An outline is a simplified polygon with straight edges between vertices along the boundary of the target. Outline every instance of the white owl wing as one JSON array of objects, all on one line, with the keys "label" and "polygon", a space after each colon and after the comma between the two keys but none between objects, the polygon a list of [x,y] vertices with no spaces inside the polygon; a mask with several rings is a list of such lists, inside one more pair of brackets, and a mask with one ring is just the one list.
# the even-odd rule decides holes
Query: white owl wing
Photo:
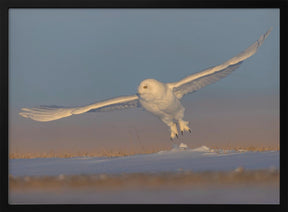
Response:
[{"label": "white owl wing", "polygon": [[220,65],[212,67],[186,77],[181,80],[177,82],[172,83],[168,83],[168,87],[172,88],[178,99],[182,98],[185,94],[194,92],[201,88],[206,86],[223,78],[239,67],[244,60],[252,56],[262,44],[273,28],[271,28],[254,43],[245,50],[236,56],[228,60]]},{"label": "white owl wing", "polygon": [[79,114],[87,112],[109,111],[122,109],[140,107],[139,101],[137,95],[133,95],[129,96],[125,96],[114,98],[91,104],[85,106],[73,107],[50,106],[43,106],[32,108],[22,108],[22,112],[18,113],[23,117],[32,119],[36,121],[46,122],[55,120],[70,116],[75,114]]}]

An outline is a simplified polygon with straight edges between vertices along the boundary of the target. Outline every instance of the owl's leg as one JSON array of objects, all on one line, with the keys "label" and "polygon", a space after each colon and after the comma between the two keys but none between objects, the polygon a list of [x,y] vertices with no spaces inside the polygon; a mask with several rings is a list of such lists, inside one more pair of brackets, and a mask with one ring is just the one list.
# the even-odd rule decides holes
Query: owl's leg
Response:
[{"label": "owl's leg", "polygon": [[178,139],[178,132],[176,123],[174,123],[171,119],[163,118],[164,119],[160,119],[169,127],[170,127],[170,134],[171,132],[170,137],[170,139],[173,140],[176,136]]},{"label": "owl's leg", "polygon": [[171,125],[169,126],[170,128],[170,133],[171,131],[170,138],[173,139],[174,139],[176,135],[177,139],[178,137],[178,132],[176,124],[177,123],[171,122]]},{"label": "owl's leg", "polygon": [[187,121],[185,121],[181,119],[179,119],[178,122],[181,133],[183,136],[183,132],[185,131],[189,131],[191,134],[191,131],[189,127],[188,126],[189,122]]}]

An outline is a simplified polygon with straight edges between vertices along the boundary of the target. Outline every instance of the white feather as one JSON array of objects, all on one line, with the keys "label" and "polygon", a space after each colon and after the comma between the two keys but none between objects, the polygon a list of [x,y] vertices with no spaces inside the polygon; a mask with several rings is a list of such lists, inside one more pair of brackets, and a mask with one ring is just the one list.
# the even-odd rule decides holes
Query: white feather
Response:
[{"label": "white feather", "polygon": [[[133,95],[131,96],[124,96],[116,98],[110,99],[104,101],[98,102],[84,106],[76,107],[72,107],[50,106],[42,106],[29,109],[27,108],[22,108],[22,112],[18,113],[23,117],[32,119],[36,121],[46,122],[59,119],[70,116],[75,114],[79,114],[83,113],[88,112],[91,110],[97,111],[98,108],[99,112],[100,110],[106,108],[106,110],[113,109],[117,109],[125,107],[127,105],[130,107],[137,107],[138,97],[137,95]],[[131,102],[135,104],[132,105]],[[136,104],[135,102],[136,99]]]},{"label": "white feather", "polygon": [[169,87],[173,88],[175,93],[178,98],[182,98],[186,94],[197,90],[216,81],[221,79],[225,77],[240,66],[241,62],[255,54],[258,48],[262,45],[264,41],[271,32],[272,28],[271,28],[254,43],[242,52],[236,56],[219,65],[188,76],[177,82],[169,83]]}]

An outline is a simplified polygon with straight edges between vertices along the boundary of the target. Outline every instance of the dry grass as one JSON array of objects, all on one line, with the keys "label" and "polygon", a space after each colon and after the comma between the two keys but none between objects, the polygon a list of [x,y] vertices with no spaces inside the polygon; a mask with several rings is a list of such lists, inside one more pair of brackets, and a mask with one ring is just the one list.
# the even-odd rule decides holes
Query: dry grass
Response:
[{"label": "dry grass", "polygon": [[279,146],[275,147],[271,146],[255,146],[251,145],[247,146],[239,146],[241,145],[235,146],[231,146],[229,145],[225,146],[221,146],[211,145],[211,149],[219,150],[220,149],[224,150],[228,150],[243,151],[241,150],[248,151],[256,152],[271,151],[278,151],[280,150]]},{"label": "dry grass", "polygon": [[49,189],[65,189],[90,188],[94,189],[121,188],[129,186],[146,187],[144,188],[151,187],[171,186],[194,186],[217,185],[236,185],[243,184],[254,185],[267,184],[272,183],[278,185],[279,183],[279,170],[258,170],[248,171],[244,170],[239,167],[233,171],[209,172],[196,172],[198,173],[190,172],[166,173],[149,174],[139,173],[130,174],[108,175],[104,174],[92,175],[75,175],[69,176],[61,175],[57,176],[27,177],[17,177],[9,176],[9,187],[13,190],[38,189],[42,190]]},{"label": "dry grass", "polygon": [[136,151],[127,151],[107,150],[103,150],[100,152],[75,152],[77,153],[69,152],[61,152],[57,153],[53,152],[45,153],[25,153],[13,152],[9,154],[9,159],[24,159],[43,158],[63,158],[82,157],[113,157],[126,156],[140,154],[149,154],[154,153],[160,151],[155,149],[156,150]]}]

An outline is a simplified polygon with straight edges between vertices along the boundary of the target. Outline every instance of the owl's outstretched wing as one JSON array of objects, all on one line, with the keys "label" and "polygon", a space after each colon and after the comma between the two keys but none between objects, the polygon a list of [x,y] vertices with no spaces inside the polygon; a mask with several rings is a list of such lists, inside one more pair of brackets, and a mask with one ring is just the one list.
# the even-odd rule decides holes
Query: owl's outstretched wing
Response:
[{"label": "owl's outstretched wing", "polygon": [[138,107],[140,106],[139,101],[137,95],[132,95],[130,96],[125,96],[114,98],[91,104],[85,106],[75,107],[70,107],[48,106],[43,106],[32,108],[22,108],[22,112],[18,113],[23,117],[32,119],[36,121],[46,122],[55,120],[70,116],[75,114],[79,114],[87,112],[107,111]]},{"label": "owl's outstretched wing", "polygon": [[172,88],[178,99],[182,98],[185,94],[194,92],[195,91],[210,84],[219,80],[225,77],[240,66],[243,61],[248,58],[255,54],[257,50],[262,44],[273,28],[271,28],[254,43],[245,50],[236,56],[221,64],[222,65],[215,66],[199,72],[186,77],[181,80],[177,82],[172,83],[168,83],[168,87]]}]

